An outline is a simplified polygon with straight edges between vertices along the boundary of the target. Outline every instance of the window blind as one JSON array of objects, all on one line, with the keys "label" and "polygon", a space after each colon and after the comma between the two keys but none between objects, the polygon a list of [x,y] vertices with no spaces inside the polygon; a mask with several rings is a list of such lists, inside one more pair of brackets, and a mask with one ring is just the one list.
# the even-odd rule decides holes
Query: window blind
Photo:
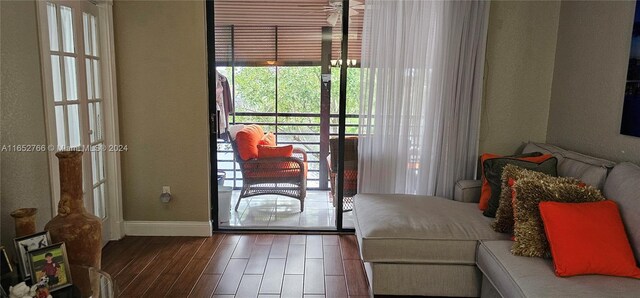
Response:
[{"label": "window blind", "polygon": [[[281,65],[291,64],[302,65],[319,65],[321,60],[322,28],[330,25],[327,21],[328,15],[329,0],[272,0],[268,1],[260,0],[215,0],[216,46],[216,59],[218,63],[230,65],[233,60],[236,65],[265,65],[271,62]],[[360,60],[362,29],[364,11],[360,9],[357,14],[353,14],[350,19],[349,30],[348,58]],[[342,34],[341,29],[341,19],[333,27],[332,36],[331,59],[340,59]]]},{"label": "window blind", "polygon": [[[229,65],[233,60],[237,64],[268,64],[277,61],[278,64],[298,63],[319,65],[321,58],[322,27],[260,27],[238,26],[216,26],[216,61],[223,65]],[[348,54],[349,59],[360,59],[361,45],[361,30],[349,33]],[[331,59],[341,59],[341,43],[342,35],[341,30],[332,32],[332,40]]]}]

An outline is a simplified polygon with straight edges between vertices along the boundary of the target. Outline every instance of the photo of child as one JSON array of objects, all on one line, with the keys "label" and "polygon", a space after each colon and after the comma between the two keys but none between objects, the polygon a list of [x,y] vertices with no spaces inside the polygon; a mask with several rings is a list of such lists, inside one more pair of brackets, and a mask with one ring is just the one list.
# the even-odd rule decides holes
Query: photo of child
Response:
[{"label": "photo of child", "polygon": [[40,249],[29,252],[30,258],[32,277],[36,280],[42,280],[43,276],[48,281],[48,285],[51,290],[54,290],[71,284],[68,263],[66,256],[66,251],[63,243],[59,243]]},{"label": "photo of child", "polygon": [[45,255],[45,259],[46,261],[43,268],[41,272],[45,274],[47,277],[49,286],[55,285],[59,283],[58,272],[60,266],[58,263],[53,260],[53,254],[51,253],[46,253]]}]

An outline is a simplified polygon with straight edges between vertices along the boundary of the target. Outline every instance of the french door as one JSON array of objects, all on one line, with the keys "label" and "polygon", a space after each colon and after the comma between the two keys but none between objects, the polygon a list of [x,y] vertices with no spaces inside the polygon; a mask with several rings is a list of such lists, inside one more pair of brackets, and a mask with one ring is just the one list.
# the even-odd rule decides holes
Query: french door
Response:
[{"label": "french door", "polygon": [[83,184],[84,202],[87,210],[103,220],[103,244],[111,238],[111,217],[108,198],[120,197],[109,193],[114,189],[107,173],[107,154],[113,153],[114,146],[106,144],[107,135],[105,127],[105,101],[109,93],[104,91],[103,76],[103,56],[108,52],[102,47],[99,8],[89,1],[40,1],[39,6],[39,22],[41,34],[41,47],[49,148],[54,208],[59,200],[59,179],[57,171],[58,167],[55,152],[62,150],[83,150]]}]

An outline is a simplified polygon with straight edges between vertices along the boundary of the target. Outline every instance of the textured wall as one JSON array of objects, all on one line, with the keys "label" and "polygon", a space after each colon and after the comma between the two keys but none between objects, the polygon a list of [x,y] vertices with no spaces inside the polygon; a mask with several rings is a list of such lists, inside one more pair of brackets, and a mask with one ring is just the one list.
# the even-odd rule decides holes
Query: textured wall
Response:
[{"label": "textured wall", "polygon": [[599,2],[577,1],[562,2],[559,27],[555,69],[552,92],[551,108],[548,125],[548,142],[573,150],[618,161],[626,160],[640,163],[640,138],[620,135],[621,116],[634,12],[634,1],[607,1]]},{"label": "textured wall", "polygon": [[530,140],[543,142],[546,140],[547,126],[556,43],[556,37],[560,7],[560,2],[520,1],[493,1],[491,5],[486,58],[485,93],[481,118],[480,153],[487,152],[509,154],[516,152],[522,143]]},{"label": "textured wall", "polygon": [[[128,145],[129,151],[122,154],[123,202],[125,220],[172,221],[207,221],[209,217],[208,152],[207,68],[205,38],[205,10],[203,1],[115,1],[114,6],[114,17],[120,129],[120,143]],[[167,205],[160,203],[159,198],[163,185],[170,185],[174,200]]]},{"label": "textured wall", "polygon": [[[0,58],[1,80],[0,109],[1,117],[0,124],[1,130],[0,145],[29,144],[46,144],[44,112],[36,15],[36,6],[34,1],[0,1]],[[0,206],[0,222],[1,244],[12,247],[14,232],[13,220],[8,214],[13,210],[23,207],[35,207],[39,209],[37,220],[39,230],[43,229],[45,224],[51,217],[51,199],[47,153],[16,153],[2,152],[0,156],[2,177],[1,181]]]}]

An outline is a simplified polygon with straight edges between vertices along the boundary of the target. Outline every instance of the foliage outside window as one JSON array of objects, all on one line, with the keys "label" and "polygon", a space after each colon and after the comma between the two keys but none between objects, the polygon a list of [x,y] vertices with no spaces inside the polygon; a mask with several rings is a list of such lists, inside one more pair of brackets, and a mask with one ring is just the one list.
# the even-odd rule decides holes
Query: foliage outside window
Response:
[{"label": "foliage outside window", "polygon": [[[310,160],[308,178],[315,181],[309,183],[309,187],[317,187],[318,172],[320,159],[319,154],[320,130],[321,82],[321,66],[285,66],[277,67],[217,67],[218,71],[228,79],[234,95],[236,113],[271,113],[271,115],[230,115],[230,123],[259,123],[265,131],[276,132],[279,144],[295,144],[306,149]],[[359,111],[360,79],[360,68],[348,68],[347,97],[347,115],[358,115]],[[331,69],[332,84],[331,82],[330,113],[337,116],[330,118],[331,127],[330,134],[338,134],[338,126],[340,69],[335,67]],[[358,116],[351,118],[347,118],[346,134],[358,134]],[[231,148],[219,148],[219,159],[230,159],[231,155],[224,152]],[[233,168],[231,162],[222,162],[218,165],[222,169],[229,170]],[[280,115],[284,113],[302,113],[315,115],[299,117]],[[233,185],[230,180],[227,185]],[[238,171],[234,176],[240,175]]]}]

